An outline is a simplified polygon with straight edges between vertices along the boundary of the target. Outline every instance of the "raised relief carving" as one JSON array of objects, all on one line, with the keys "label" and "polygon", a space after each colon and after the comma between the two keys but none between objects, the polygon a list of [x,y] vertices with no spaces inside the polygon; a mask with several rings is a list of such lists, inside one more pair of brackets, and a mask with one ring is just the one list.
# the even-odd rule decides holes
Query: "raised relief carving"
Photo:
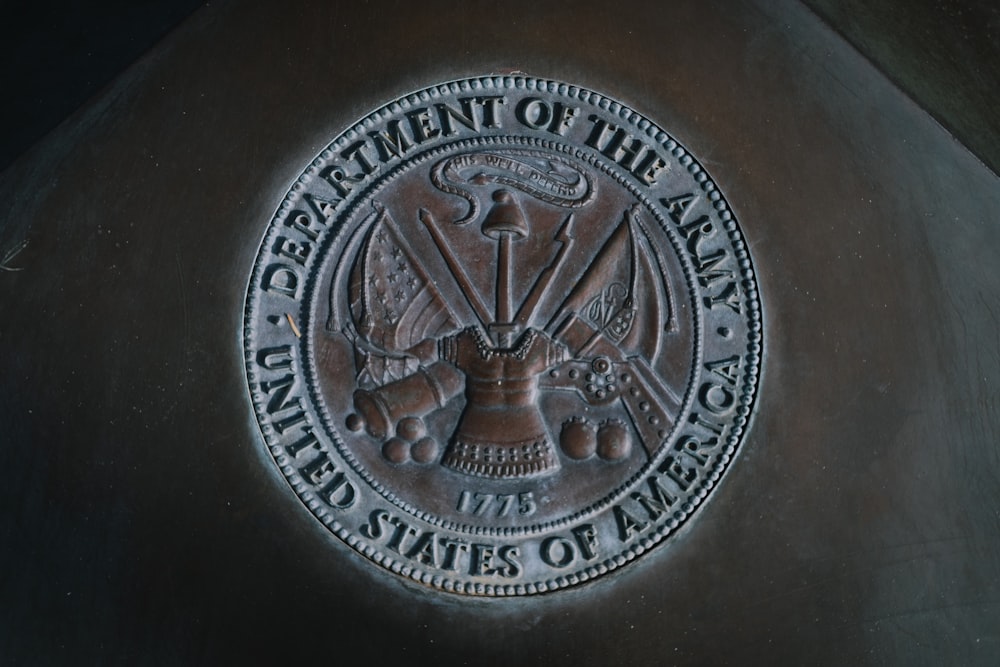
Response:
[{"label": "raised relief carving", "polygon": [[337,138],[309,165],[278,207],[261,247],[248,293],[245,338],[247,374],[260,430],[276,465],[309,511],[346,544],[391,571],[445,591],[482,595],[534,594],[581,583],[623,565],[666,539],[695,512],[729,466],[747,426],[756,387],[762,337],[760,309],[750,260],[732,212],[716,186],[689,153],[650,120],[593,91],[528,78],[499,77],[458,81],[419,91],[379,109]]},{"label": "raised relief carving", "polygon": [[[593,429],[593,447],[579,441],[586,429],[562,438],[567,457],[581,459],[599,451],[602,460],[613,462],[625,458],[635,437],[651,456],[675,417],[664,403],[662,384],[649,368],[671,323],[669,293],[643,234],[638,203],[623,212],[617,224],[602,226],[611,231],[601,245],[575,245],[572,210],[587,206],[597,195],[592,174],[562,158],[531,149],[465,153],[438,161],[430,171],[430,180],[439,191],[462,198],[468,205],[464,216],[442,223],[429,202],[412,212],[410,224],[399,226],[379,201],[374,202],[361,246],[347,281],[332,279],[330,300],[338,301],[337,287],[346,281],[351,317],[344,323],[333,317],[328,328],[342,333],[355,348],[357,387],[353,393],[354,411],[345,418],[350,430],[364,430],[380,443],[384,457],[394,463],[433,463],[444,444],[441,464],[466,474],[497,478],[518,478],[554,472],[561,464],[551,426],[575,415],[547,414],[539,404],[539,391],[569,391],[585,405],[621,403],[632,427],[614,418]],[[445,444],[428,437],[422,419],[452,402],[461,392],[466,403]],[[551,208],[570,210],[553,236],[535,240],[546,232],[528,219],[519,200],[527,196]],[[495,246],[495,274],[482,291],[464,268],[481,260],[484,247],[476,233]],[[425,235],[438,251],[438,262],[416,258],[409,235]],[[596,247],[578,276],[563,270],[568,254]],[[467,307],[456,312],[436,286],[450,280]],[[529,241],[550,251],[519,258],[518,247]],[[467,227],[447,238],[440,225]],[[518,300],[515,287],[530,285],[530,290]]]}]

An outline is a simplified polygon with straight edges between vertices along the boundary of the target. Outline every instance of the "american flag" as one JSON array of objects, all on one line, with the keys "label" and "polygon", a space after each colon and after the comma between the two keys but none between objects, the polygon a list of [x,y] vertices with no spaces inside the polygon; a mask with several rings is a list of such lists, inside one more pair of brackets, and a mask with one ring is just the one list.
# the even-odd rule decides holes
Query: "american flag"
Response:
[{"label": "american flag", "polygon": [[435,338],[457,329],[456,319],[430,277],[416,258],[404,234],[383,206],[376,204],[376,216],[353,268],[350,284],[351,315],[359,338],[357,344],[363,351],[364,363],[358,378],[361,383],[380,385],[416,372],[417,360],[406,351],[428,338]]}]

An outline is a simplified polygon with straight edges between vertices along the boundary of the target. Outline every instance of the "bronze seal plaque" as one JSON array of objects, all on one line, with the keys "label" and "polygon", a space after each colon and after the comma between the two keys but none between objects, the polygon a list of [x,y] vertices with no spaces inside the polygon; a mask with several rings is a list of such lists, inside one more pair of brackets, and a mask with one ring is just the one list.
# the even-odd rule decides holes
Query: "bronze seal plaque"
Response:
[{"label": "bronze seal plaque", "polygon": [[535,594],[583,582],[620,567],[673,535],[712,491],[734,456],[752,410],[761,352],[761,315],[751,262],[735,218],[721,192],[699,163],[657,124],[612,99],[579,87],[524,77],[486,77],[437,85],[385,105],[336,138],[298,177],[269,223],[251,278],[246,306],[244,341],[249,392],[271,457],[303,503],[329,530],[366,557],[396,573],[451,592],[491,596]]}]

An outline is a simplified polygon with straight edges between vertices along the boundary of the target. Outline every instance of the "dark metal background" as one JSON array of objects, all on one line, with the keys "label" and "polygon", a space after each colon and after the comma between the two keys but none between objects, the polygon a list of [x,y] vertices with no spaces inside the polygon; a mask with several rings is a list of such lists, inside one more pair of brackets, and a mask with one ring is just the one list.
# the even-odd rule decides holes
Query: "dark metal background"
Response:
[{"label": "dark metal background", "polygon": [[0,170],[5,169],[21,154],[98,92],[202,4],[203,0],[92,0],[86,3],[67,0],[50,0],[44,3],[31,0],[0,0],[0,78],[4,91],[4,104],[0,106]]},{"label": "dark metal background", "polygon": [[[995,664],[1000,650],[1000,453],[1000,368],[1000,186],[995,175],[813,14],[796,2],[423,4],[211,5],[199,11],[81,112],[0,176],[0,258],[29,241],[0,271],[0,470],[0,662],[13,664],[260,663],[362,659],[377,664]],[[765,360],[755,422],[729,475],[684,534],[634,565],[578,589],[525,600],[469,600],[423,590],[373,568],[321,528],[272,470],[260,444],[243,377],[240,338],[244,292],[256,248],[274,206],[306,163],[347,124],[384,102],[440,80],[509,70],[559,78],[608,93],[662,124],[701,160],[734,205],[757,265],[765,316]]]}]

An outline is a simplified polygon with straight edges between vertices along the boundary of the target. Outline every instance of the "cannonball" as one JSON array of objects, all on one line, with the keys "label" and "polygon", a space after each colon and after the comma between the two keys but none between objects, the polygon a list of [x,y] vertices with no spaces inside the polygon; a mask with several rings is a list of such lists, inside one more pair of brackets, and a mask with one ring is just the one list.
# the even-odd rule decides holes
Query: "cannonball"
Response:
[{"label": "cannonball", "polygon": [[597,432],[593,425],[585,420],[571,420],[564,423],[560,435],[560,446],[567,456],[574,459],[583,460],[593,455],[597,447]]},{"label": "cannonball", "polygon": [[414,443],[411,449],[411,455],[413,460],[418,463],[424,464],[434,462],[438,457],[439,449],[437,441],[433,438],[429,437],[422,437]]},{"label": "cannonball", "polygon": [[396,428],[396,435],[401,438],[410,442],[415,442],[424,437],[427,433],[426,427],[422,419],[415,417],[406,417],[398,421]]},{"label": "cannonball", "polygon": [[608,421],[601,425],[597,433],[597,454],[602,460],[615,461],[626,458],[631,451],[632,443],[630,435],[624,424],[618,421]]},{"label": "cannonball", "polygon": [[353,413],[348,415],[345,422],[348,429],[354,432],[360,432],[365,426],[364,420],[359,414]]},{"label": "cannonball", "polygon": [[382,448],[382,453],[385,459],[395,464],[401,464],[406,462],[410,456],[410,447],[409,443],[402,439],[397,437],[392,437],[385,442]]}]

